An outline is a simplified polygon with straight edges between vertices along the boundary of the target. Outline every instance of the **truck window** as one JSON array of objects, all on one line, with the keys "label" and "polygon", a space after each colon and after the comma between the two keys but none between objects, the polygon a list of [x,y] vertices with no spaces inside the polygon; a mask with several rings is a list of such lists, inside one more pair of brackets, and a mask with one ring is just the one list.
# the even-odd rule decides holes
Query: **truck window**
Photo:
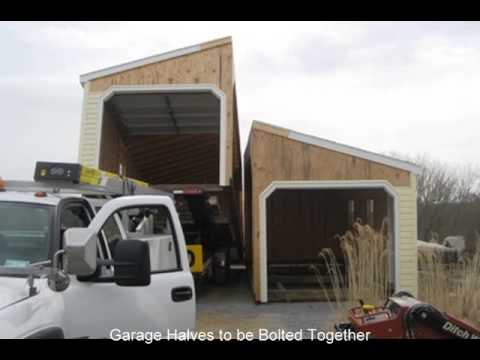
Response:
[{"label": "truck window", "polygon": [[7,202],[0,202],[0,266],[9,267],[25,267],[32,263],[48,260],[50,247],[53,236],[51,230],[53,227],[53,207],[47,205]]},{"label": "truck window", "polygon": [[151,269],[152,273],[169,271],[180,270],[180,264],[178,250],[178,246],[176,236],[168,208],[163,206],[151,207],[131,208],[120,212],[120,216],[124,225],[127,230],[127,238],[145,241],[149,244],[150,251]]},{"label": "truck window", "polygon": [[76,227],[88,227],[90,222],[90,218],[87,211],[84,206],[78,205],[72,205],[65,208],[62,214],[61,222],[62,230],[65,230],[69,228]]},{"label": "truck window", "polygon": [[[98,235],[99,237],[97,247],[97,258],[104,260],[113,260],[113,253],[116,243],[122,239],[122,234],[119,228],[116,218],[114,218],[118,215],[112,215],[106,222],[102,228]],[[105,265],[100,267],[99,272],[97,275],[101,278],[111,278],[113,275],[113,265]]]},{"label": "truck window", "polygon": [[109,218],[103,227],[101,234],[105,237],[105,241],[108,247],[107,254],[106,258],[110,258],[113,253],[115,246],[118,241],[122,240],[122,235],[118,224],[115,218],[118,215],[114,215]]},{"label": "truck window", "polygon": [[[89,214],[89,212],[85,206],[81,204],[77,203],[73,205],[67,205],[62,212],[61,219],[61,236],[63,239],[63,233],[68,229],[74,227],[78,227],[83,228],[88,227],[92,218]],[[108,254],[102,241],[102,237],[100,236],[97,244],[97,248],[98,258],[103,259],[109,259]],[[105,271],[102,268],[101,275]]]}]

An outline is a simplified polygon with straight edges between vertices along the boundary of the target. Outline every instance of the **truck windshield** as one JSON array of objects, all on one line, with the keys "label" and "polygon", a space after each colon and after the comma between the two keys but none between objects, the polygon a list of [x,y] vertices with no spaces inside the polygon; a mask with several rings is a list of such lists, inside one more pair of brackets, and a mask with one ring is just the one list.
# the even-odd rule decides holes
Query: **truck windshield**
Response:
[{"label": "truck windshield", "polygon": [[53,223],[53,206],[48,205],[8,202],[0,202],[0,267],[13,268],[24,268],[33,263],[47,260],[49,254]]}]

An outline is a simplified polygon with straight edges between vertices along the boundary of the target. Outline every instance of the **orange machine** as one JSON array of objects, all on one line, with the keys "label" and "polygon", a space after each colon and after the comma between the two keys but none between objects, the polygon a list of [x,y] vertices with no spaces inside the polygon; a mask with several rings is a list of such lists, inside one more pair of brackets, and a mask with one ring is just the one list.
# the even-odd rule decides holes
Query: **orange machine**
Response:
[{"label": "orange machine", "polygon": [[480,339],[480,330],[473,325],[467,322],[454,317],[447,313],[443,313],[431,305],[419,301],[410,294],[406,292],[399,292],[388,299],[384,305],[379,307],[364,304],[360,300],[360,306],[349,310],[349,323],[337,324],[335,327],[337,331],[350,330],[361,332],[370,332],[370,338],[425,338],[429,339],[442,338]]}]

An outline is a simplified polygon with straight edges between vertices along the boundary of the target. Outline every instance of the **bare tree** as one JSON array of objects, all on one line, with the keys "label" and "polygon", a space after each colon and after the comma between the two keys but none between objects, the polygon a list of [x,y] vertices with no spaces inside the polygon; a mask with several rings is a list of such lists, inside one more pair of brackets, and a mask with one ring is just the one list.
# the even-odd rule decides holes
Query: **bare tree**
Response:
[{"label": "bare tree", "polygon": [[462,235],[473,240],[474,231],[480,231],[480,170],[472,165],[462,166],[455,166],[433,159],[426,155],[419,155],[412,158],[394,153],[393,156],[415,163],[421,167],[421,172],[417,176],[417,197],[418,231],[419,240],[429,241],[433,239],[439,241],[448,235]]}]

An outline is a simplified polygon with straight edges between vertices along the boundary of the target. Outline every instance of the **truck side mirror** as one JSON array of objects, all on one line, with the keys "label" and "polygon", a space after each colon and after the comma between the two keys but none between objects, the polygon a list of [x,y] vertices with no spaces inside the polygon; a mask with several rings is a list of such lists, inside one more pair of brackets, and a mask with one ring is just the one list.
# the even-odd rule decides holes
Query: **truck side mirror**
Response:
[{"label": "truck side mirror", "polygon": [[151,281],[151,272],[149,246],[146,242],[139,240],[121,240],[116,244],[113,255],[114,263],[114,275],[115,283],[120,286],[148,286]]},{"label": "truck side mirror", "polygon": [[64,234],[64,247],[66,258],[68,263],[67,272],[74,275],[90,275],[96,271],[97,265],[97,248],[98,238],[97,234],[88,228],[68,228]]}]

